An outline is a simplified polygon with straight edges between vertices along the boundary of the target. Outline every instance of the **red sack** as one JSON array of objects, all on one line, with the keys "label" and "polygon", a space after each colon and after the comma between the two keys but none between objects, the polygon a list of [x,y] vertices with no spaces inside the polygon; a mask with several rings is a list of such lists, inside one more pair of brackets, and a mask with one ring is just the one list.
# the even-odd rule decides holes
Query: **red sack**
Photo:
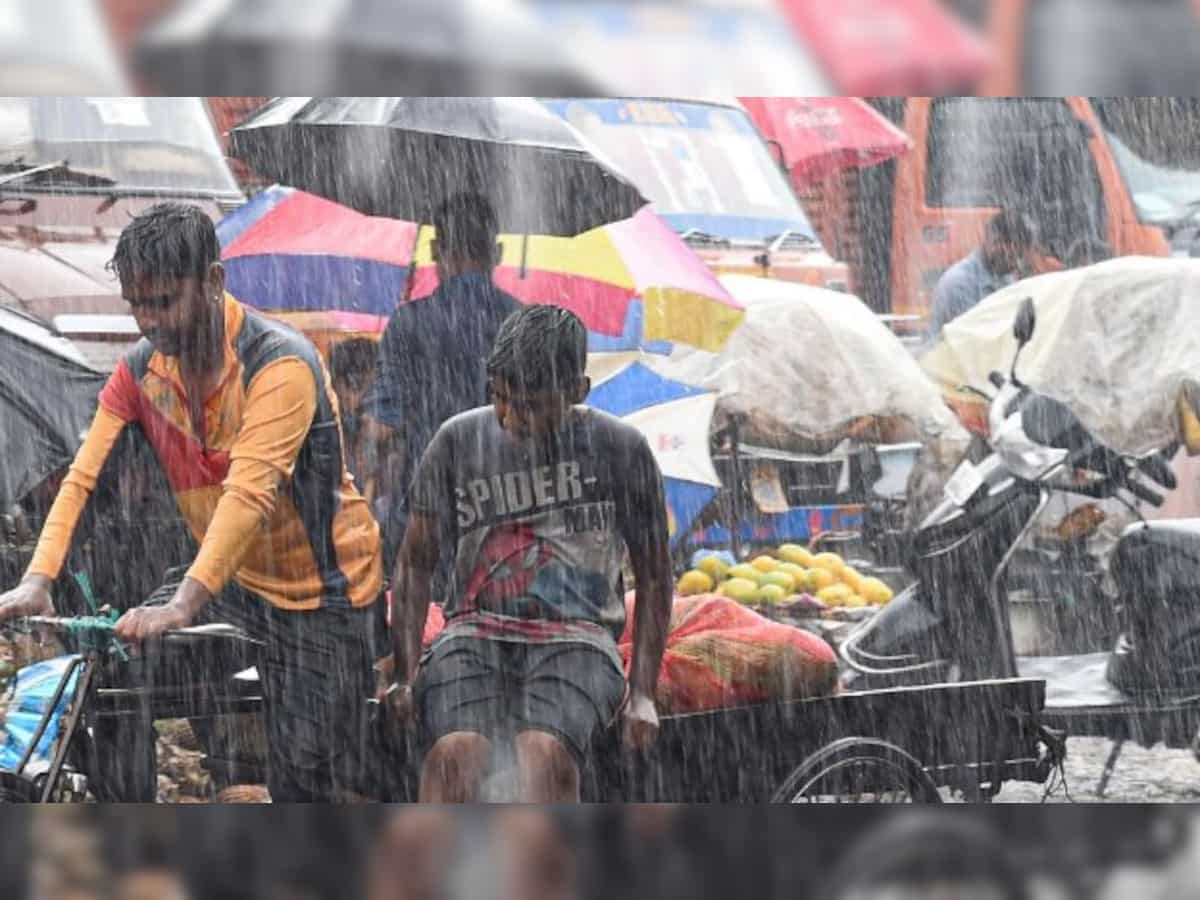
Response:
[{"label": "red sack", "polygon": [[[676,599],[674,603],[656,698],[660,713],[673,714],[826,695],[836,692],[838,680],[837,659],[831,647],[820,638],[804,630],[769,620],[729,598],[711,594]],[[626,596],[627,622],[618,646],[628,672],[632,654],[633,592]]]}]

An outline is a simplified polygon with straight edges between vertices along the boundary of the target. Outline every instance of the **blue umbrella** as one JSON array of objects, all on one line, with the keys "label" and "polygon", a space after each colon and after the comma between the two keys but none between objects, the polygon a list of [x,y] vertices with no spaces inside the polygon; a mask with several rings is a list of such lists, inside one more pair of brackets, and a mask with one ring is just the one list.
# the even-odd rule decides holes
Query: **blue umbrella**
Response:
[{"label": "blue umbrella", "polygon": [[663,474],[671,542],[674,546],[688,534],[694,521],[717,494],[721,485],[709,453],[710,427],[716,400],[715,393],[662,377],[641,363],[633,363],[618,370],[594,386],[587,401],[588,405],[619,417],[635,427],[645,436]]}]

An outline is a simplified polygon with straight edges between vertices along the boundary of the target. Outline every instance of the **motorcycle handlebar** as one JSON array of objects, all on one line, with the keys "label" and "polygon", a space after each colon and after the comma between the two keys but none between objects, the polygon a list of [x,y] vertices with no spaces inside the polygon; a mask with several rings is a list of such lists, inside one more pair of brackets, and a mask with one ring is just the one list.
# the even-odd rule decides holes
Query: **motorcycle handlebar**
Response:
[{"label": "motorcycle handlebar", "polygon": [[1164,497],[1160,494],[1152,490],[1134,479],[1130,478],[1125,481],[1124,486],[1138,498],[1156,507],[1161,507],[1164,501]]},{"label": "motorcycle handlebar", "polygon": [[1169,491],[1177,487],[1177,480],[1170,466],[1168,461],[1162,453],[1154,453],[1143,458],[1138,461],[1138,468],[1157,483]]}]

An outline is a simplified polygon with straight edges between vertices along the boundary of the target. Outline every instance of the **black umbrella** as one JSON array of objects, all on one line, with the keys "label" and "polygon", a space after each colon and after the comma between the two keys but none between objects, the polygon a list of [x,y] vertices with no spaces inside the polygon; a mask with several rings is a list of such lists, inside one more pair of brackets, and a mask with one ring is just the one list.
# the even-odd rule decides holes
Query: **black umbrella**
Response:
[{"label": "black umbrella", "polygon": [[530,98],[352,97],[306,98],[276,98],[231,132],[232,153],[265,177],[335,200],[365,213],[427,223],[441,200],[461,190],[483,193],[494,202],[503,232],[570,236],[631,216],[647,202],[629,180],[599,156],[577,131]]},{"label": "black umbrella", "polygon": [[0,308],[0,378],[0,511],[4,511],[51,474],[70,463],[95,412],[97,396],[106,379],[104,375],[87,367],[72,346],[40,323],[15,310]]}]

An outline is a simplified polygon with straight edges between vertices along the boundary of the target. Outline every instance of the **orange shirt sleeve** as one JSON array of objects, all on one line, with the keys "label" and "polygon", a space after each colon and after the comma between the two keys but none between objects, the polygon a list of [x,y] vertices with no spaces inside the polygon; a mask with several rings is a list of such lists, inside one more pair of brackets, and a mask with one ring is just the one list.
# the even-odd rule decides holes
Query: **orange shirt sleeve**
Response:
[{"label": "orange shirt sleeve", "polygon": [[274,512],[280,484],[292,476],[299,452],[307,437],[316,412],[317,383],[309,366],[297,358],[287,357],[271,363],[258,372],[248,386],[241,429],[232,448],[229,473],[223,485],[223,491],[196,558],[188,574],[216,595],[233,577],[261,529]]},{"label": "orange shirt sleeve", "polygon": [[125,420],[105,406],[102,402],[85,439],[77,454],[49,512],[32,559],[25,573],[43,575],[52,579],[57,578],[70,547],[72,536],[107,458],[126,424]]}]

